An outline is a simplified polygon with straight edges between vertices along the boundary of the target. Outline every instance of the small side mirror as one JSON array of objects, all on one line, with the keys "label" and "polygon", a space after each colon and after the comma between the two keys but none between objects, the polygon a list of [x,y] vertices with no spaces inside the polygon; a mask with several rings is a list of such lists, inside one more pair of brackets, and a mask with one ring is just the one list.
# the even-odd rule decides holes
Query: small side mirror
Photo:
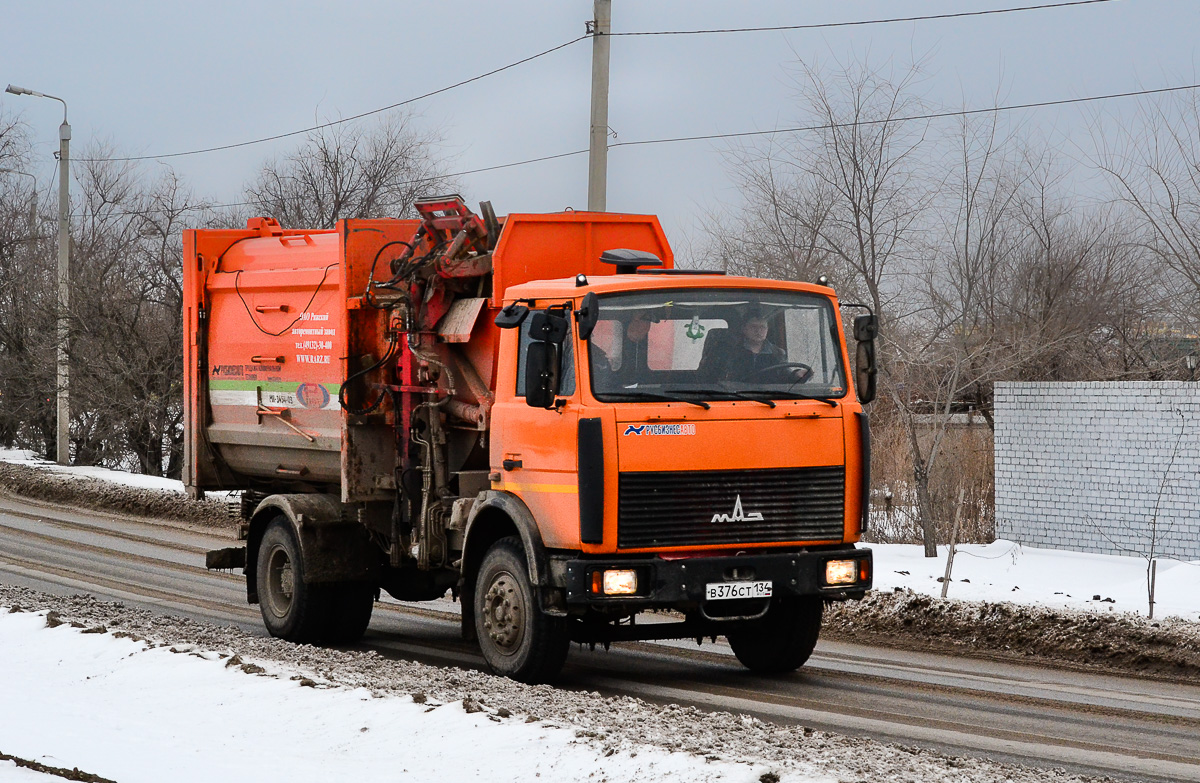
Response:
[{"label": "small side mirror", "polygon": [[860,342],[868,342],[873,341],[877,337],[878,327],[877,317],[873,314],[855,316],[853,329],[855,339]]},{"label": "small side mirror", "polygon": [[876,381],[877,371],[875,353],[875,345],[873,340],[858,342],[856,353],[856,390],[860,402],[864,404],[869,403],[875,399],[876,393]]},{"label": "small side mirror", "polygon": [[531,407],[550,409],[554,407],[560,384],[559,346],[555,343],[534,341],[528,347],[525,369],[526,403]]},{"label": "small side mirror", "polygon": [[529,337],[534,341],[548,342],[560,346],[564,341],[568,332],[568,321],[563,315],[559,315],[549,311],[537,311],[533,315],[529,329]]},{"label": "small side mirror", "polygon": [[590,292],[583,297],[580,309],[574,313],[578,327],[578,333],[581,339],[585,341],[589,339],[598,321],[599,311],[599,301],[596,293]]},{"label": "small side mirror", "polygon": [[500,310],[495,319],[495,325],[502,329],[510,329],[519,327],[522,324],[529,312],[529,307],[513,303]]}]

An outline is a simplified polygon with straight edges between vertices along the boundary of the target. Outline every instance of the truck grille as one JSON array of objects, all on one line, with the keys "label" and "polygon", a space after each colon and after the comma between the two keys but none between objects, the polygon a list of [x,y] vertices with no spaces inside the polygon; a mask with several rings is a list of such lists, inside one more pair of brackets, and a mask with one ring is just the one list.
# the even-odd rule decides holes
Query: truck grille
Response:
[{"label": "truck grille", "polygon": [[845,466],[724,471],[628,472],[619,474],[618,545],[619,549],[797,541],[843,540]]}]

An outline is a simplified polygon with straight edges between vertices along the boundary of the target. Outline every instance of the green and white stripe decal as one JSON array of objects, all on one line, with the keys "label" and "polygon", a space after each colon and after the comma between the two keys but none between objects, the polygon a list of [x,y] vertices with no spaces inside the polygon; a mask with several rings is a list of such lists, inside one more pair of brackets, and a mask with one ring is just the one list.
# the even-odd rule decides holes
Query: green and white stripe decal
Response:
[{"label": "green and white stripe decal", "polygon": [[316,410],[335,410],[339,408],[338,395],[340,384],[332,383],[320,384],[316,383],[276,382],[245,380],[223,380],[211,379],[209,383],[210,404],[214,406],[257,406],[261,404],[268,407],[277,408],[283,407]]}]

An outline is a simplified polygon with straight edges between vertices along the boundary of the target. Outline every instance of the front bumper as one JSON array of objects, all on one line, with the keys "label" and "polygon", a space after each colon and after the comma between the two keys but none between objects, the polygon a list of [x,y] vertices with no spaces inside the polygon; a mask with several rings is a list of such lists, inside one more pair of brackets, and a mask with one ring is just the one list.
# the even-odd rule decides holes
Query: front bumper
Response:
[{"label": "front bumper", "polygon": [[[677,559],[651,558],[574,558],[552,559],[551,567],[554,583],[564,588],[568,607],[592,606],[634,611],[653,608],[684,608],[705,602],[706,586],[711,583],[772,581],[774,596],[820,596],[832,601],[861,598],[871,588],[873,573],[872,552],[866,548],[852,549],[693,557]],[[630,569],[637,572],[638,592],[633,595],[608,596],[593,592],[593,573],[609,569]],[[860,578],[852,584],[829,585],[825,583],[826,563],[832,560],[854,560],[858,566],[854,571]]]}]

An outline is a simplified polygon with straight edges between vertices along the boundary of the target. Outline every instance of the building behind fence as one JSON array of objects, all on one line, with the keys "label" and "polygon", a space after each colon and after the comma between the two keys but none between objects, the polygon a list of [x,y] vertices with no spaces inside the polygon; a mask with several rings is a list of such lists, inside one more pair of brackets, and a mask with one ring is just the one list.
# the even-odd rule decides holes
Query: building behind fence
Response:
[{"label": "building behind fence", "polygon": [[1152,554],[1183,559],[1200,559],[1200,382],[999,383],[995,384],[995,508],[997,537],[1038,547],[1147,557]]}]

